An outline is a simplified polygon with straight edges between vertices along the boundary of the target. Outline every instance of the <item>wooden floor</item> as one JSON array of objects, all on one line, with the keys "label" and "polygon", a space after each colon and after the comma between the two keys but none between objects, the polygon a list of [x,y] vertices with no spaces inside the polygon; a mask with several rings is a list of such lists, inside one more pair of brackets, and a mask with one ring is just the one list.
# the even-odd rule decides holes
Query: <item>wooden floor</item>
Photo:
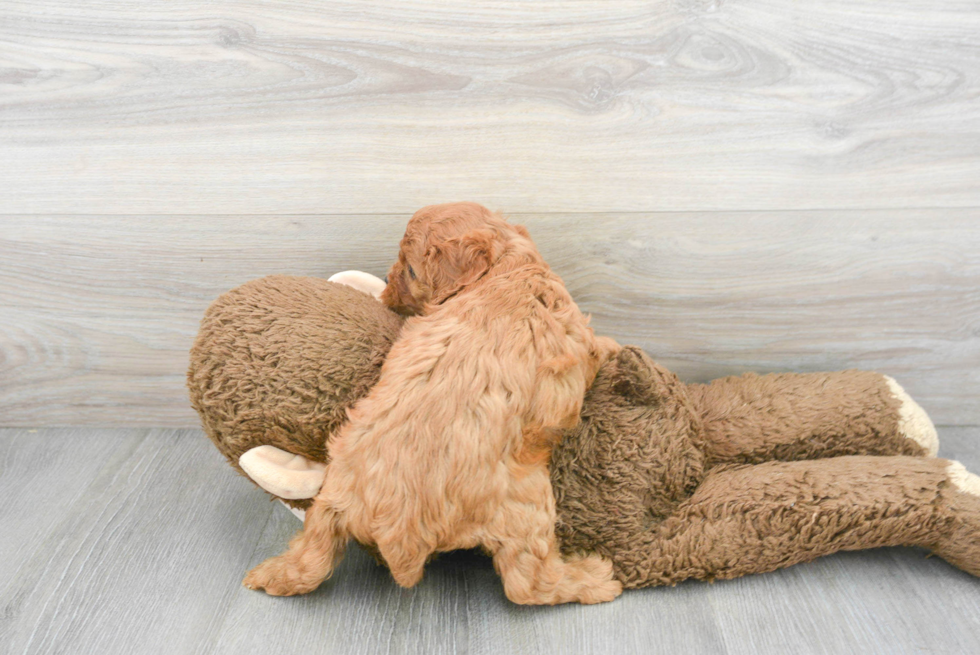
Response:
[{"label": "wooden floor", "polygon": [[[404,591],[365,552],[353,547],[333,578],[312,595],[280,600],[241,587],[244,571],[281,549],[299,524],[294,517],[234,473],[199,430],[88,429],[0,430],[0,521],[0,653],[103,655],[119,653],[364,653],[488,653],[846,653],[980,653],[980,587],[976,579],[917,549],[888,549],[840,554],[780,571],[712,584],[693,582],[674,587],[629,591],[612,603],[596,606],[522,607],[509,604],[487,557],[467,552],[448,555],[430,565],[420,586]],[[980,470],[980,428],[941,428],[941,455],[960,459],[970,470]]]}]

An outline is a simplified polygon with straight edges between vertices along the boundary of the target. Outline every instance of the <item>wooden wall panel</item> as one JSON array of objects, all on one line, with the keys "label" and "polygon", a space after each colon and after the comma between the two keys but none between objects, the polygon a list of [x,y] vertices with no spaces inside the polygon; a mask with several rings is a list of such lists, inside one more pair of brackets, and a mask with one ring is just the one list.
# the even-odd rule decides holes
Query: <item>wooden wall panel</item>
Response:
[{"label": "wooden wall panel", "polygon": [[95,4],[65,0],[0,0],[0,213],[179,214],[259,214],[407,212],[434,202],[469,199],[512,211],[764,210],[980,206],[980,15],[974,2],[959,0],[831,0],[810,4],[781,0],[546,0],[542,2],[355,0],[336,2],[106,0]]},{"label": "wooden wall panel", "polygon": [[[640,346],[689,381],[749,371],[832,370],[854,367],[874,369],[896,376],[941,424],[980,425],[980,210],[910,210],[902,211],[513,215],[511,219],[525,223],[599,332]],[[0,217],[0,425],[195,426],[183,385],[187,354],[205,307],[221,292],[255,277],[275,273],[323,276],[352,267],[383,275],[394,254],[408,216],[378,216]]]}]

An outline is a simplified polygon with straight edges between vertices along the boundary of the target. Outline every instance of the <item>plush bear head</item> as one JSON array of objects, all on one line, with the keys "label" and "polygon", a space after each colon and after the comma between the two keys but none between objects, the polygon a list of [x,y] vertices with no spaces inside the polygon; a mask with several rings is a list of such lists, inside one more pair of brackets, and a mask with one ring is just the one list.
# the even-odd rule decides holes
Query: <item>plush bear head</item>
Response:
[{"label": "plush bear head", "polygon": [[327,455],[327,439],[346,419],[346,411],[377,382],[385,356],[399,333],[403,319],[365,292],[343,285],[315,278],[271,276],[247,283],[218,297],[207,310],[191,352],[187,381],[192,405],[199,414],[206,433],[234,468],[295,509],[306,509],[322,482]]}]

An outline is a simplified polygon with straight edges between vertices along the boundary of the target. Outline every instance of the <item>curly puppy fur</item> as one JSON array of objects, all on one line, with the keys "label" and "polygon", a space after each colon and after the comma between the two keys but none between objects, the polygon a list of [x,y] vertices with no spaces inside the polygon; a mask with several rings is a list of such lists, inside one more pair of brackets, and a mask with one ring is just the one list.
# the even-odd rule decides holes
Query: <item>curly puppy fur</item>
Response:
[{"label": "curly puppy fur", "polygon": [[478,204],[462,203],[423,208],[411,218],[381,300],[410,317],[386,359],[377,385],[350,410],[349,421],[329,445],[331,461],[324,484],[307,513],[303,531],[294,538],[286,552],[259,565],[245,578],[245,585],[279,596],[313,591],[333,570],[350,536],[377,547],[399,585],[411,587],[421,579],[426,561],[436,552],[480,546],[492,554],[508,598],[522,604],[593,603],[611,600],[622,591],[609,562],[593,555],[561,559],[555,535],[556,508],[547,468],[552,448],[561,433],[578,422],[584,396],[601,363],[618,348],[613,341],[596,337],[560,280],[548,267],[523,227],[510,224]]}]

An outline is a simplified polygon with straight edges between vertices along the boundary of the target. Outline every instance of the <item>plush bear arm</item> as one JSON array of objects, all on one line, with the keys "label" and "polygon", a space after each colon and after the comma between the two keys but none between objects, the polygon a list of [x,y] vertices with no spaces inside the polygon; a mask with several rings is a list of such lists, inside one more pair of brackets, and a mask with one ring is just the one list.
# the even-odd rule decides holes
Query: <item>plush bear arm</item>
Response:
[{"label": "plush bear arm", "polygon": [[707,466],[728,463],[757,463],[773,460],[789,461],[849,455],[888,455],[935,456],[938,449],[938,436],[926,413],[890,378],[876,373],[851,370],[831,373],[747,375],[716,380],[708,384],[688,384],[688,392],[703,422]]},{"label": "plush bear arm", "polygon": [[777,462],[720,469],[708,474],[696,492],[670,517],[652,529],[619,545],[610,553],[617,575],[626,588],[678,583],[685,579],[724,579],[777,569],[839,551],[888,546],[919,546],[929,548],[954,565],[978,576],[980,569],[980,479],[955,462],[936,458],[855,456],[798,462]]}]

